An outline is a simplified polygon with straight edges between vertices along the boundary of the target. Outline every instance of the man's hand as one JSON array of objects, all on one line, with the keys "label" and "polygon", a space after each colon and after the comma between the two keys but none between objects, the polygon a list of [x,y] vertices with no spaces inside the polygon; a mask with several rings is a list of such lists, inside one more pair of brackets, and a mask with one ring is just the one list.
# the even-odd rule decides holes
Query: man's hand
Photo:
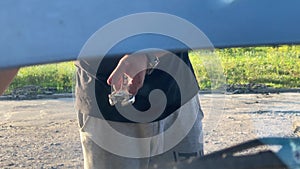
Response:
[{"label": "man's hand", "polygon": [[107,81],[107,83],[115,88],[115,90],[119,90],[120,89],[122,84],[123,84],[123,74],[127,75],[130,79],[132,79],[129,83],[129,93],[134,94],[135,96],[138,91],[143,85],[146,73],[147,65],[148,61],[146,55],[142,53],[138,54],[128,55],[126,55],[122,57],[117,66],[111,74]]}]

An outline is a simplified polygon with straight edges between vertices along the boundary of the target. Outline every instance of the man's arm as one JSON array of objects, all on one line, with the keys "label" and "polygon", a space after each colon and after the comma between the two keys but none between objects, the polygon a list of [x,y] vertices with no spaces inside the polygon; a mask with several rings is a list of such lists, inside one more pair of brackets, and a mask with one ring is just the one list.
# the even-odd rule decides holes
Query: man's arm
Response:
[{"label": "man's arm", "polygon": [[0,70],[0,95],[2,95],[3,94],[5,90],[9,85],[10,84],[17,73],[19,69],[20,68],[13,68],[15,69]]}]

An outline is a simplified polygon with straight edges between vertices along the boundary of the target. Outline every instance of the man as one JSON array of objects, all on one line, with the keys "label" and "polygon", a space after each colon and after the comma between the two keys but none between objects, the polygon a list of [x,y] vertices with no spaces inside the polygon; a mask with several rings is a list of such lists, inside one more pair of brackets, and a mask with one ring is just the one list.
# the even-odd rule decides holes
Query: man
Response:
[{"label": "man", "polygon": [[[97,70],[90,65],[97,62],[97,59],[82,59],[77,62],[76,108],[78,113],[80,128],[80,132],[84,156],[84,167],[87,169],[106,169],[110,168],[115,169],[143,169],[162,166],[169,163],[175,163],[189,158],[198,157],[203,155],[202,120],[203,116],[198,99],[198,88],[192,66],[188,57],[188,52],[180,52],[176,53],[164,52],[150,52],[148,53],[140,53],[128,55],[111,57],[105,57],[100,63]],[[122,88],[124,75],[128,76],[132,80],[128,89],[131,94],[135,95],[135,101],[132,106],[110,106],[108,95],[112,92],[112,87],[117,91]],[[173,144],[168,137],[174,137],[181,132],[176,130],[171,136],[167,136],[167,130],[176,124],[180,130],[191,124],[191,128],[187,131],[182,139],[173,142],[177,142],[169,148],[165,148]],[[151,100],[151,94],[149,94],[156,89],[161,90],[165,95],[166,101],[160,95]],[[122,135],[127,137],[114,137],[114,131],[106,129],[111,128]],[[153,120],[151,114],[154,114],[158,111],[163,112]],[[138,117],[140,112],[144,116],[150,115],[148,121],[142,117]],[[184,120],[185,115],[194,120],[188,121]],[[153,67],[157,60],[159,60],[157,67]],[[125,140],[129,137],[133,142]],[[149,138],[150,142],[142,142]],[[163,102],[163,106],[156,106]],[[152,69],[150,74],[146,72]],[[133,117],[129,115],[135,114]],[[104,124],[109,124],[109,127]]]},{"label": "man", "polygon": [[[129,55],[104,59],[99,66],[95,77],[87,71],[89,65],[85,65],[84,61],[78,61],[77,66],[76,107],[77,107],[84,158],[84,167],[87,169],[93,168],[98,169],[105,169],[109,168],[116,169],[120,168],[125,169],[136,169],[156,167],[160,168],[162,165],[179,161],[203,155],[203,148],[202,127],[201,120],[203,116],[198,99],[198,86],[192,83],[195,79],[194,73],[187,75],[182,73],[180,61],[176,60],[179,58],[192,70],[191,64],[189,60],[187,52],[180,52],[175,54],[162,52],[158,53],[145,54]],[[120,89],[122,84],[122,78],[124,74],[128,75],[132,80],[128,91],[136,96],[136,102],[132,104],[142,111],[149,108],[148,94],[154,89],[159,88],[166,94],[167,101],[162,114],[153,121],[145,123],[140,123],[127,119],[116,110],[114,106],[109,105],[108,96],[111,92],[110,85],[114,86],[116,90]],[[139,140],[130,145],[122,145],[122,140],[118,140],[113,146],[126,150],[126,147],[132,147],[126,156],[121,152],[112,152],[108,149],[103,149],[107,145],[100,144],[103,139],[109,142],[115,142],[115,140],[111,140],[110,135],[106,130],[102,128],[104,121],[109,123],[116,131],[124,135],[134,138],[151,138],[149,142],[140,144]],[[180,114],[186,116],[190,116],[196,120],[190,122],[192,125],[182,139],[178,140],[169,148],[164,148],[169,146],[170,142],[170,138],[166,138],[164,132],[173,126],[178,118],[180,128],[183,128],[190,123],[180,119]],[[17,73],[18,69],[0,71],[0,91],[2,93],[12,80]],[[183,87],[184,91],[179,90],[178,84],[167,74],[170,73],[175,76],[179,75],[185,86]],[[160,68],[165,70],[166,73],[153,67],[152,61],[159,59]],[[102,116],[93,111],[95,107],[90,107],[95,100]],[[96,100],[89,98],[89,91],[95,92]],[[91,78],[97,79],[95,85],[90,85]],[[153,69],[152,73],[146,74],[147,69]],[[177,131],[170,136],[177,136]],[[180,94],[180,92],[188,93],[186,94]],[[153,102],[155,105],[160,103]]]}]

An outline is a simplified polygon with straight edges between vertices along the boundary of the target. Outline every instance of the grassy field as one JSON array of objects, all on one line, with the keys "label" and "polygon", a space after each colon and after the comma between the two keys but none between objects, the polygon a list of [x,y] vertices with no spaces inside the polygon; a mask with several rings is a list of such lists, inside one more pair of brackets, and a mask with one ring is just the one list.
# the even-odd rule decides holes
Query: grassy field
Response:
[{"label": "grassy field", "polygon": [[[283,46],[279,47],[259,47],[239,48],[219,49],[213,52],[209,51],[194,51],[190,53],[190,57],[195,70],[196,75],[200,85],[201,89],[209,89],[217,86],[218,81],[224,77],[226,84],[247,84],[251,83],[264,84],[276,88],[300,88],[300,46]],[[37,66],[22,68],[10,87],[8,92],[20,87],[27,85],[36,85],[48,88],[55,88],[59,92],[71,92],[74,84],[74,76],[75,68],[72,61],[63,63]]]},{"label": "grassy field", "polygon": [[8,92],[9,92],[16,88],[22,87],[28,85],[33,85],[40,86],[46,88],[50,88],[55,89],[59,92],[72,92],[73,85],[75,81],[74,80],[75,67],[73,63],[74,62],[65,62],[57,64],[52,64],[36,66],[21,68],[17,76],[12,83],[9,88]]},{"label": "grassy field", "polygon": [[264,84],[271,87],[278,88],[300,88],[300,46],[282,46],[280,47],[260,47],[238,48],[220,49],[208,54],[202,51],[197,51],[190,54],[192,63],[193,63],[196,75],[202,89],[210,88],[210,78],[207,73],[205,65],[202,61],[211,56],[219,59],[209,59],[215,63],[219,61],[228,85],[229,84],[250,84],[248,83]]}]

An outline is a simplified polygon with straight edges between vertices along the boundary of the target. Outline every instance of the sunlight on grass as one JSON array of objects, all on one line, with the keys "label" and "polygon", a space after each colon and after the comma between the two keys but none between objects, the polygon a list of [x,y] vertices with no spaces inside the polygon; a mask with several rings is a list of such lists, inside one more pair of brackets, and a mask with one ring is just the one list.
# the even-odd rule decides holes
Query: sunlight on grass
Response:
[{"label": "sunlight on grass", "polygon": [[51,64],[36,66],[27,67],[20,69],[20,70],[17,76],[13,82],[10,87],[10,90],[27,85],[35,85],[43,87],[51,88],[55,88],[58,92],[71,92],[72,90],[73,85],[75,81],[74,80],[75,67],[73,63],[74,62],[62,62],[64,63],[55,64]]},{"label": "sunlight on grass", "polygon": [[[239,48],[221,49],[217,49],[214,53],[221,61],[223,70],[228,84],[245,84],[254,83],[265,84],[271,87],[278,88],[300,88],[300,46],[282,46],[280,47],[259,47]],[[194,67],[196,75],[202,89],[210,88],[210,78],[207,73],[202,61],[200,58],[206,57],[202,51],[193,51],[190,55],[191,61]]]}]

